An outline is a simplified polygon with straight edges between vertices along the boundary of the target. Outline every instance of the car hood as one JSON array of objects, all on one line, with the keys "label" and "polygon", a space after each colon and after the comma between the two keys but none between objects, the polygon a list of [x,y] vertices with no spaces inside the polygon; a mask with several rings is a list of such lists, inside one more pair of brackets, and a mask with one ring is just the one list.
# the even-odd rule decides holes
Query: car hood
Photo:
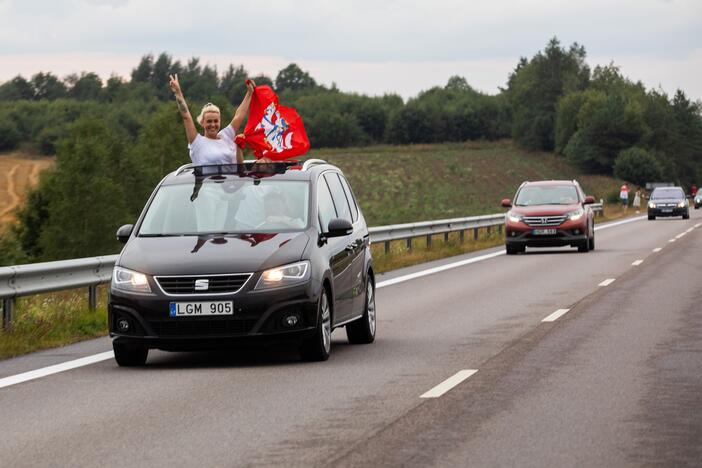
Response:
[{"label": "car hood", "polygon": [[576,204],[562,205],[546,205],[524,206],[513,206],[510,210],[512,213],[524,216],[552,216],[563,215],[574,211],[582,207],[580,204],[574,203]]},{"label": "car hood", "polygon": [[267,233],[162,237],[132,237],[125,246],[121,254],[118,265],[130,269],[152,275],[183,275],[241,273],[254,272],[294,262],[300,260],[310,238],[306,232],[288,232],[284,233]]},{"label": "car hood", "polygon": [[677,204],[686,200],[679,198],[657,198],[655,199],[651,199],[648,201],[658,204]]}]

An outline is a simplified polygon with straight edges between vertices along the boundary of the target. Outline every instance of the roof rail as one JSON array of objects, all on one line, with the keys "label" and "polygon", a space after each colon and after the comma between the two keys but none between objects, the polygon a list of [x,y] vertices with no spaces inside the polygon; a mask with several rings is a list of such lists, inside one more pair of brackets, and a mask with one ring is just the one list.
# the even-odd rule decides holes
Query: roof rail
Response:
[{"label": "roof rail", "polygon": [[309,169],[313,166],[323,164],[327,164],[325,160],[319,159],[308,159],[303,163],[302,170],[305,171]]},{"label": "roof rail", "polygon": [[192,163],[188,163],[179,167],[175,172],[176,172],[176,175],[179,175],[187,169],[190,169],[195,167],[196,165]]}]

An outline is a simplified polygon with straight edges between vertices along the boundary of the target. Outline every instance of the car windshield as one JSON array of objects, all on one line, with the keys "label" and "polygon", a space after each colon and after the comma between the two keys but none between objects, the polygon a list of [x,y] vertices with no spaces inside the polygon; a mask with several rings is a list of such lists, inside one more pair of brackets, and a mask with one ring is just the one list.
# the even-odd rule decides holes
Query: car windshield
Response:
[{"label": "car windshield", "polygon": [[308,220],[309,183],[302,181],[285,181],[268,179],[226,178],[219,179],[210,178],[190,184],[167,185],[160,187],[146,213],[139,231],[140,236],[196,235],[222,233],[243,233],[297,231],[307,228]]},{"label": "car windshield", "polygon": [[541,186],[533,185],[528,185],[519,190],[515,201],[515,205],[520,206],[549,205],[567,205],[577,203],[578,199],[577,191],[575,185],[545,185]]},{"label": "car windshield", "polygon": [[651,195],[651,199],[679,199],[684,198],[684,194],[682,190],[678,188],[656,188]]}]

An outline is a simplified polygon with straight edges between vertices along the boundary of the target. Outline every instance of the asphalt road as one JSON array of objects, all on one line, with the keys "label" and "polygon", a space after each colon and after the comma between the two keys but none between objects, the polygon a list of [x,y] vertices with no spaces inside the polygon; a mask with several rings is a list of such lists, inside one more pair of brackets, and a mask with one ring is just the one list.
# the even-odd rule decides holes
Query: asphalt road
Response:
[{"label": "asphalt road", "polygon": [[[247,349],[234,353],[151,353],[145,369],[119,368],[111,359],[0,389],[0,466],[608,466],[699,466],[702,460],[702,317],[698,284],[702,273],[702,214],[691,209],[692,219],[639,220],[597,230],[595,251],[583,255],[574,249],[532,249],[522,256],[500,255],[394,284],[387,281],[431,268],[500,251],[492,250],[397,271],[377,279],[378,337],[374,345],[348,346],[343,329],[334,333],[331,359],[323,363],[300,363],[293,351],[285,348]],[[102,339],[0,362],[0,379],[111,349],[109,340]],[[470,376],[450,389],[438,385],[460,372]],[[558,310],[558,319],[542,321]]]}]

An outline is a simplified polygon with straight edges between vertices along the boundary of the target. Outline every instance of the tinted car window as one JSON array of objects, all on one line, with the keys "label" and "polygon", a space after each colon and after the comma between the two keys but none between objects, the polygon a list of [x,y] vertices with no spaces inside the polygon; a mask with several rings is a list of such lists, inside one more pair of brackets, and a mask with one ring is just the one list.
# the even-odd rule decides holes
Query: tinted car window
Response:
[{"label": "tinted car window", "polygon": [[267,232],[273,230],[300,230],[306,227],[308,222],[308,208],[309,186],[308,182],[267,180],[261,181],[256,185],[252,179],[236,179],[221,181],[205,180],[201,186],[194,184],[163,185],[156,194],[145,215],[144,220],[140,228],[139,235],[167,235],[257,232]]},{"label": "tinted car window", "polygon": [[329,186],[336,210],[339,218],[345,219],[352,223],[352,219],[349,204],[338,176],[334,173],[326,173],[324,176]]},{"label": "tinted car window", "polygon": [[338,176],[341,182],[348,200],[351,207],[351,212],[354,223],[358,218],[358,209],[357,205],[350,188],[346,180],[343,176]]},{"label": "tinted car window", "polygon": [[332,197],[324,177],[320,177],[318,180],[318,207],[320,222],[323,231],[326,231],[331,220],[337,217],[337,215],[332,198]]},{"label": "tinted car window", "polygon": [[571,185],[545,185],[543,186],[524,186],[518,193],[515,201],[515,205],[520,206],[528,206],[552,204],[572,204],[578,202],[578,194],[575,186]]},{"label": "tinted car window", "polygon": [[682,190],[678,188],[656,188],[651,195],[651,199],[684,198],[684,194]]}]

